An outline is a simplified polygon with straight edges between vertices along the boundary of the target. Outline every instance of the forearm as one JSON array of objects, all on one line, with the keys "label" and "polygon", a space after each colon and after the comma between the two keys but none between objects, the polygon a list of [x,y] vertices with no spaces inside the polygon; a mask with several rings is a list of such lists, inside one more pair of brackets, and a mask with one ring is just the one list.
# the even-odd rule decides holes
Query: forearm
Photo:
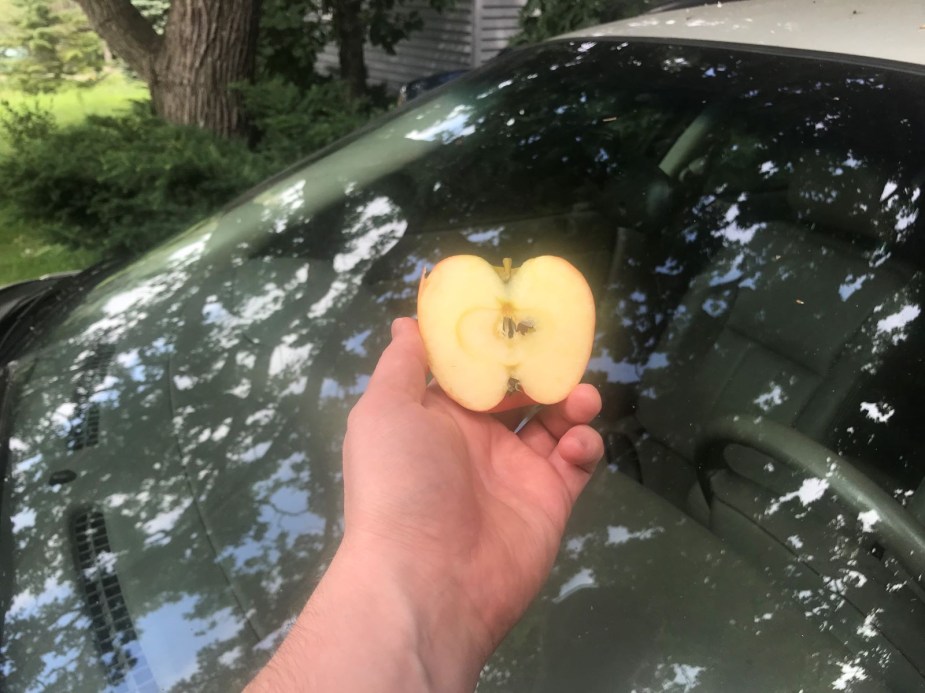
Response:
[{"label": "forearm", "polygon": [[477,636],[466,627],[456,604],[440,599],[440,585],[419,586],[415,578],[400,573],[413,571],[412,566],[397,568],[385,564],[368,551],[342,546],[324,577],[271,662],[250,685],[248,691],[292,691],[359,692],[472,691],[489,647],[479,648]]}]

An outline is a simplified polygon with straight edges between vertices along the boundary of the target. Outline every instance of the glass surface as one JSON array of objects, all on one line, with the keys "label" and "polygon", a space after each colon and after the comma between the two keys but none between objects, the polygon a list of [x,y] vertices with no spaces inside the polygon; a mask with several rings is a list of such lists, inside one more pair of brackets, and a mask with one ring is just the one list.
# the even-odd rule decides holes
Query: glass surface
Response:
[{"label": "glass surface", "polygon": [[2,634],[0,665],[7,690],[229,690],[243,685],[270,656],[331,558],[342,532],[340,452],[347,412],[362,392],[395,316],[413,314],[420,272],[450,254],[473,253],[494,261],[561,254],[585,273],[599,302],[597,339],[587,378],[603,392],[607,458],[577,508],[545,591],[484,670],[481,690],[917,690],[925,688],[924,554],[925,512],[920,415],[924,404],[921,187],[925,164],[925,78],[911,73],[823,60],[644,42],[574,41],[520,51],[437,92],[123,267],[80,297],[68,313],[10,365],[0,543]]}]

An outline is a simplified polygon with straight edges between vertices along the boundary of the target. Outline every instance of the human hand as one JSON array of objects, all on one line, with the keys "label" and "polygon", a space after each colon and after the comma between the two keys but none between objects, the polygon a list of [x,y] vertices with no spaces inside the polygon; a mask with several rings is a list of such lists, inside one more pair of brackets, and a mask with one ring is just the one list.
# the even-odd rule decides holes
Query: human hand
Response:
[{"label": "human hand", "polygon": [[[377,661],[381,670],[393,664],[383,649],[402,659],[412,650],[415,660],[395,677],[406,691],[415,687],[408,679],[417,675],[422,689],[472,690],[484,662],[535,597],[551,568],[572,506],[604,451],[600,435],[586,424],[600,412],[601,400],[595,387],[580,384],[564,402],[545,408],[516,434],[494,416],[467,411],[448,398],[436,385],[426,386],[426,355],[415,320],[404,318],[392,323],[393,340],[381,357],[364,395],[350,413],[344,446],[345,534],[333,564],[294,629],[314,648],[332,639],[332,626],[346,639],[362,638],[366,661]],[[347,668],[332,679],[313,678],[318,687],[342,684],[341,690],[362,690],[361,676]],[[376,690],[387,690],[386,675],[380,671]],[[297,647],[282,648],[296,658]]]}]

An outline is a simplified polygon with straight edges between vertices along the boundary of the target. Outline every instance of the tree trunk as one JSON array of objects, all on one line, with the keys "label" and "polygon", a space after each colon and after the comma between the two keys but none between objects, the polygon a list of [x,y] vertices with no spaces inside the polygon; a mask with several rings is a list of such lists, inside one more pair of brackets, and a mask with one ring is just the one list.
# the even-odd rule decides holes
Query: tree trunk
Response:
[{"label": "tree trunk", "polygon": [[333,6],[333,20],[338,44],[340,72],[341,77],[347,84],[351,96],[359,96],[365,93],[367,74],[364,51],[366,32],[362,17],[362,0],[337,0]]},{"label": "tree trunk", "polygon": [[172,123],[201,126],[226,136],[246,133],[247,125],[240,96],[228,87],[232,84],[251,81],[254,73],[259,4],[258,0],[172,0],[164,34],[165,41],[155,62],[154,79],[149,83],[156,112]]},{"label": "tree trunk", "polygon": [[87,15],[93,27],[119,57],[123,58],[148,84],[155,112],[169,122],[181,125],[195,125],[226,136],[247,134],[247,124],[240,97],[229,88],[235,83],[251,81],[254,74],[260,0],[172,0],[163,37],[159,36],[148,21],[126,0],[77,0]]}]

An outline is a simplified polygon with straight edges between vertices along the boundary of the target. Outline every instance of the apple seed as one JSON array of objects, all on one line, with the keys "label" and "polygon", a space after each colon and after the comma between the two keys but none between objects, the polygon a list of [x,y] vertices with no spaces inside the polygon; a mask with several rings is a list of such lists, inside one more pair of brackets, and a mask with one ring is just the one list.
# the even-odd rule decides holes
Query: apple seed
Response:
[{"label": "apple seed", "polygon": [[519,322],[516,326],[516,332],[522,335],[525,335],[536,330],[534,320],[527,319]]}]

